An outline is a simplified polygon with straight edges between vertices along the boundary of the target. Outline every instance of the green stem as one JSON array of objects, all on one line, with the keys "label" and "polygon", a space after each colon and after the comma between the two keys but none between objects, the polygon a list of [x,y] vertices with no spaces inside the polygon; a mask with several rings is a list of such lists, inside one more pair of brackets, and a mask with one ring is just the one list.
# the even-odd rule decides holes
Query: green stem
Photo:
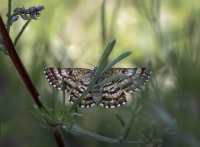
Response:
[{"label": "green stem", "polygon": [[57,127],[53,127],[53,133],[56,143],[57,143],[57,147],[65,147],[65,145],[63,135],[61,129],[62,128]]},{"label": "green stem", "polygon": [[101,31],[102,35],[101,33],[102,37],[101,35],[102,41],[102,46],[104,46],[106,44],[107,36],[106,19],[106,7],[105,9],[106,5],[106,1],[104,0],[103,1],[101,7]]},{"label": "green stem", "polygon": [[119,114],[115,114],[116,117],[119,121],[123,128],[125,127],[125,123],[123,119]]},{"label": "green stem", "polygon": [[111,21],[110,28],[109,38],[112,38],[113,37],[115,32],[113,31],[115,31],[115,27],[117,16],[119,12],[121,1],[122,0],[117,0],[113,10],[112,15]]},{"label": "green stem", "polygon": [[129,133],[134,122],[134,119],[137,117],[135,117],[137,114],[141,109],[141,107],[136,108],[138,109],[133,109],[133,113],[129,121],[125,127],[123,133],[123,134],[120,138],[119,140],[123,142],[127,137]]},{"label": "green stem", "polygon": [[63,103],[65,106],[65,101],[66,95],[64,89],[63,91]]},{"label": "green stem", "polygon": [[14,45],[16,46],[20,38],[28,25],[31,21],[32,20],[28,20],[23,26],[20,31],[16,37],[14,41]]},{"label": "green stem", "polygon": [[[129,145],[127,144],[145,144],[147,143],[141,140],[124,140],[121,142],[120,143],[118,139],[108,137],[98,134],[88,131],[87,131],[83,129],[79,126],[77,125],[73,125],[70,130],[70,133],[77,136],[81,136],[82,138],[95,140],[99,142],[102,142],[114,144],[121,144],[121,143]],[[65,129],[64,131],[66,131]]]},{"label": "green stem", "polygon": [[64,87],[62,91],[63,97],[63,99],[62,100],[64,106],[65,104],[66,92],[65,93],[66,85],[64,82],[64,79],[63,81],[63,87]]},{"label": "green stem", "polygon": [[7,20],[6,27],[7,25],[7,30],[9,33],[10,29],[10,20],[12,8],[12,0],[8,0],[8,9]]}]

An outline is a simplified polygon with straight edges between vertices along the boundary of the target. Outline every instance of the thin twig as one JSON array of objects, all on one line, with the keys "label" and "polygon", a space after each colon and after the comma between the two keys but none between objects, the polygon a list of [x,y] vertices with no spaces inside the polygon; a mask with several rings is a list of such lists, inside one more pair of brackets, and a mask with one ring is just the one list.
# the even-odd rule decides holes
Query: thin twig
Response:
[{"label": "thin twig", "polygon": [[16,37],[14,41],[14,45],[16,46],[18,42],[18,41],[25,30],[28,25],[31,21],[31,19],[27,21],[25,22],[27,23],[25,23]]},{"label": "thin twig", "polygon": [[12,0],[8,0],[8,7],[7,20],[6,27],[7,25],[7,30],[9,33],[10,29],[10,20],[12,9]]}]

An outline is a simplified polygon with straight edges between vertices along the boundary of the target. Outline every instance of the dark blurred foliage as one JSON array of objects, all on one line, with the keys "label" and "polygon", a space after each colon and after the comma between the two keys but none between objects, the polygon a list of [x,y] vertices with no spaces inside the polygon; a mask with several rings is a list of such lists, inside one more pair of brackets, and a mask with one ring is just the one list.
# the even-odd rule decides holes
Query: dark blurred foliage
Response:
[{"label": "dark blurred foliage", "polygon": [[[117,109],[111,109],[95,108],[82,110],[82,116],[76,121],[80,126],[86,130],[114,138],[120,137],[123,133],[124,128],[115,114],[118,114],[126,124],[133,114],[132,108],[135,104],[135,101],[141,105],[141,109],[134,117],[128,138],[130,140],[142,140],[145,144],[112,144],[99,142],[81,135],[77,136],[69,134],[64,134],[69,147],[82,146],[88,147],[101,146],[123,146],[138,147],[142,146],[151,147],[157,146],[170,147],[175,147],[179,146],[186,147],[196,147],[200,146],[200,78],[200,11],[200,4],[199,0],[193,0],[189,1],[181,0],[106,0],[106,24],[108,35],[106,40],[110,40],[114,35],[117,40],[117,45],[113,52],[112,57],[114,57],[125,50],[130,50],[134,53],[124,61],[117,65],[122,67],[145,66],[151,67],[153,74],[151,79],[146,88],[130,99],[128,105]],[[13,8],[37,5],[43,5],[45,9],[37,20],[32,21],[20,39],[17,45],[17,51],[29,72],[34,83],[42,95],[43,100],[46,104],[51,105],[56,99],[60,99],[60,95],[48,86],[42,71],[44,63],[52,66],[93,68],[97,63],[99,57],[102,52],[102,38],[101,33],[102,23],[100,22],[101,6],[102,1],[84,0],[67,0],[63,1],[55,0],[39,0],[35,1],[13,0]],[[56,146],[51,131],[43,126],[35,115],[35,110],[33,107],[33,103],[30,97],[8,57],[2,52],[0,52],[0,146],[31,147],[52,147]],[[22,19],[15,23],[11,29],[11,35],[13,39],[16,36],[24,22]],[[6,21],[7,5],[7,0],[1,0],[0,11]],[[161,144],[155,144],[157,140],[161,141]]]}]

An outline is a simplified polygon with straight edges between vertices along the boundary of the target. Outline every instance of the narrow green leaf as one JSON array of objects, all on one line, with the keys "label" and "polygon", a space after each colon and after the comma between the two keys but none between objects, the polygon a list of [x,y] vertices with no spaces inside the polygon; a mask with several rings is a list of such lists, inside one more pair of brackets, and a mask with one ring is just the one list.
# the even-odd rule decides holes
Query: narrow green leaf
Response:
[{"label": "narrow green leaf", "polygon": [[114,75],[112,76],[107,78],[102,81],[98,82],[99,83],[94,86],[101,86],[105,85],[105,84],[110,82],[113,81],[120,81],[128,78],[128,76],[124,75]]},{"label": "narrow green leaf", "polygon": [[123,53],[116,58],[109,64],[105,67],[102,73],[104,73],[109,69],[111,68],[116,64],[122,60],[127,57],[132,53],[128,51],[128,52]]},{"label": "narrow green leaf", "polygon": [[107,64],[109,55],[110,55],[113,49],[116,42],[115,38],[114,40],[113,40],[110,42],[109,42],[104,51],[99,61],[96,72],[97,74],[97,75],[101,72],[99,71],[103,71],[103,70]]}]

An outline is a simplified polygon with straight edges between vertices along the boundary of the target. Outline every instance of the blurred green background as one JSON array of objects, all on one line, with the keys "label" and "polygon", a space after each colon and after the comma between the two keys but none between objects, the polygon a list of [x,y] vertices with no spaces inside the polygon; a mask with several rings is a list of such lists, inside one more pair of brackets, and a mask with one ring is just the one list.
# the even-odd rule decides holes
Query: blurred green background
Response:
[{"label": "blurred green background", "polygon": [[[141,140],[145,144],[114,144],[104,143],[82,136],[66,135],[65,139],[70,142],[68,146],[99,147],[102,146],[124,146],[137,147],[144,146],[151,147],[156,146],[171,147],[189,147],[200,146],[200,45],[200,0],[107,0],[105,13],[106,19],[106,25],[107,41],[116,38],[117,43],[111,57],[115,57],[125,51],[132,51],[132,55],[116,66],[121,67],[149,66],[153,72],[151,81],[147,84],[146,88],[129,100],[128,105],[115,109],[94,108],[90,109],[82,110],[82,117],[77,120],[77,124],[86,130],[98,133],[102,135],[117,138],[121,136],[124,128],[120,123],[115,114],[119,114],[126,123],[132,115],[132,108],[136,96],[142,108],[135,117],[128,138],[130,140]],[[86,0],[36,0],[32,1],[18,0],[13,0],[13,9],[17,7],[28,7],[36,5],[44,5],[45,9],[37,20],[31,22],[16,47],[18,52],[34,83],[42,96],[42,101],[48,104],[55,99],[59,99],[59,94],[50,88],[42,72],[44,63],[50,66],[73,67],[93,68],[96,65],[105,45],[102,39],[101,6],[102,1]],[[51,131],[47,128],[44,128],[34,114],[33,102],[29,94],[25,88],[9,58],[0,51],[0,146],[17,147],[56,147]],[[21,19],[11,27],[11,36],[13,40],[25,22]],[[6,22],[7,6],[7,0],[1,0],[0,5],[0,12]],[[156,140],[162,141],[160,145],[155,144]]]}]

